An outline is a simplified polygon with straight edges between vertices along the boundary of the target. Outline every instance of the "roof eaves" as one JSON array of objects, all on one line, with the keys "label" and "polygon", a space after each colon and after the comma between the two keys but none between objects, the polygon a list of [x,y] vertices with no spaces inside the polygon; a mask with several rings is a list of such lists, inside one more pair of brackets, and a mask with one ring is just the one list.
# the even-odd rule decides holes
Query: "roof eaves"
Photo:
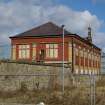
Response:
[{"label": "roof eaves", "polygon": [[76,34],[73,35],[76,37],[77,37],[89,45],[93,46],[95,48],[99,49],[101,52],[101,49],[95,45],[96,44],[91,43],[85,39],[80,36]]}]

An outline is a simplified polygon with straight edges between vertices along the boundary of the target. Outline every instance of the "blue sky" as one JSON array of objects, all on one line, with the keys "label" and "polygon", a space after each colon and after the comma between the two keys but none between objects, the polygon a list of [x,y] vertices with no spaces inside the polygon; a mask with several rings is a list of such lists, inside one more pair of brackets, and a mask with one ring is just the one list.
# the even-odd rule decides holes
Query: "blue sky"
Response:
[{"label": "blue sky", "polygon": [[[88,10],[89,11],[93,14],[95,15],[101,20],[105,21],[105,17],[104,13],[105,7],[105,0],[99,0],[101,1],[97,0],[57,0],[55,1],[59,4],[63,4],[73,9],[73,10],[80,11]],[[105,27],[101,27],[100,30],[105,32]]]},{"label": "blue sky", "polygon": [[18,34],[32,28],[49,21],[53,21],[55,23],[59,25],[65,24],[67,30],[68,30],[73,33],[76,33],[84,37],[88,36],[87,35],[87,29],[90,24],[92,28],[93,40],[94,44],[95,44],[101,48],[105,51],[105,16],[104,12],[105,8],[105,0],[0,0],[0,40],[0,44],[10,44],[9,36],[14,36],[12,35]]}]

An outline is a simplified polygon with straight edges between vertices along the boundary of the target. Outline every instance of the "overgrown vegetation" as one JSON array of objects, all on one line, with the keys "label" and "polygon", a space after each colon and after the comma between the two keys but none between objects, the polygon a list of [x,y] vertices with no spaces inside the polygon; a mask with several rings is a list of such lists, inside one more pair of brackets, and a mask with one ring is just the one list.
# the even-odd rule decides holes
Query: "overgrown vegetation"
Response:
[{"label": "overgrown vegetation", "polygon": [[[42,88],[44,89],[35,89],[35,88],[32,90],[28,90],[27,85],[23,82],[22,81],[20,89],[16,91],[2,91],[1,89],[0,94],[0,102],[15,103],[32,104],[36,104],[40,102],[43,102],[47,104],[45,105],[90,105],[90,87],[86,87],[85,85],[85,89],[83,86],[78,87],[72,86],[68,88],[67,86],[65,89],[65,91],[63,95],[62,92],[62,88],[59,86],[58,88],[56,84],[55,88],[53,90]],[[104,79],[100,79],[96,84],[97,88],[96,86],[96,105],[105,105],[105,81]]]},{"label": "overgrown vegetation", "polygon": [[[90,98],[89,89],[87,92],[84,88],[84,91],[83,88],[74,88],[70,89],[66,88],[64,93],[63,95],[61,91],[48,91],[47,89],[39,90],[34,90],[36,89],[29,91],[31,90],[24,91],[20,89],[20,90],[9,92],[11,91],[7,92],[0,91],[0,100],[2,103],[5,99],[5,102],[14,103],[32,104],[36,104],[40,102],[43,102],[47,104],[45,105],[89,105],[90,103]],[[103,93],[103,89],[100,89],[100,92],[99,91],[97,92],[96,99],[96,105],[104,105],[105,103],[105,88]],[[102,94],[98,94],[100,93],[101,93]]]}]

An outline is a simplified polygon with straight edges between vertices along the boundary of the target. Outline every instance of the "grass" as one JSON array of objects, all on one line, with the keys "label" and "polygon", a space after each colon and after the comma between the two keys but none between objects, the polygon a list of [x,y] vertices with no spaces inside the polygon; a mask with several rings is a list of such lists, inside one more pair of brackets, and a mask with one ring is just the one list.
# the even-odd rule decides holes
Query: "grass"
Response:
[{"label": "grass", "polygon": [[[1,89],[0,94],[0,102],[13,103],[31,104],[36,104],[40,102],[43,102],[47,104],[45,105],[90,105],[90,87],[82,86],[82,85],[79,87],[72,86],[68,88],[67,86],[65,89],[64,95],[63,93],[62,95],[61,88],[60,86],[58,89],[57,85],[53,90],[45,89],[38,89],[28,90],[27,86],[23,83],[22,84],[20,89],[15,91],[2,91]],[[100,79],[100,80],[96,82],[96,105],[105,105],[105,81],[104,79]]]},{"label": "grass", "polygon": [[[2,102],[4,101],[8,103],[8,102],[11,103],[9,102],[16,103],[20,103],[29,104],[36,103],[36,104],[40,102],[44,102],[48,105],[78,105],[76,104],[81,105],[88,105],[88,102],[89,98],[86,94],[86,96],[82,96],[85,94],[81,93],[81,91],[73,89],[71,90],[66,89],[63,95],[62,96],[62,92],[60,91],[49,91],[45,89],[46,90],[42,89],[44,90],[36,90],[28,91],[30,90],[24,91],[24,92],[20,90],[16,91],[8,92],[4,92],[0,91],[0,101]],[[80,104],[77,103],[82,103]]]}]

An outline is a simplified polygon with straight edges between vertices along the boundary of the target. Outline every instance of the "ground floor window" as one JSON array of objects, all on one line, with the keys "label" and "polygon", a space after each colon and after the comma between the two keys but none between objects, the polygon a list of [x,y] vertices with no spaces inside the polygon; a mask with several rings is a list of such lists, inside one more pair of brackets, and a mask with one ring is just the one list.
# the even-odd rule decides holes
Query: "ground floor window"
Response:
[{"label": "ground floor window", "polygon": [[36,44],[34,42],[32,45],[32,60],[36,60]]},{"label": "ground floor window", "polygon": [[19,59],[29,59],[30,57],[30,45],[19,45]]},{"label": "ground floor window", "polygon": [[46,57],[49,58],[57,58],[58,56],[58,44],[46,44]]},{"label": "ground floor window", "polygon": [[12,59],[15,60],[16,60],[16,45],[12,45]]}]

